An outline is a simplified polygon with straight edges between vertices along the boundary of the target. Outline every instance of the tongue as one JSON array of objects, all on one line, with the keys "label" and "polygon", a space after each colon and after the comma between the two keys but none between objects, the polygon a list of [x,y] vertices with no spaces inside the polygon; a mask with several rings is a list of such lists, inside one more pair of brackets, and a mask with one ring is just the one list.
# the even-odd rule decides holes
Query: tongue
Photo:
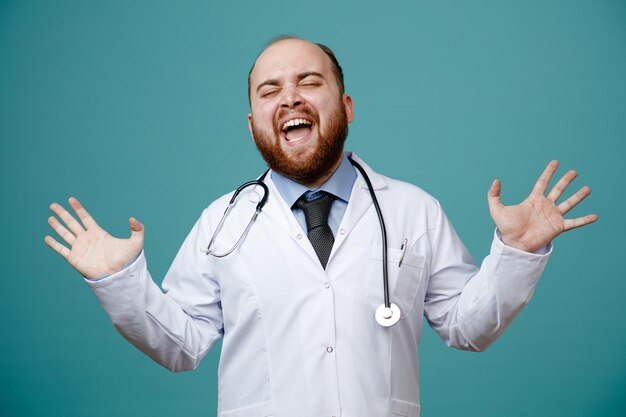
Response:
[{"label": "tongue", "polygon": [[285,136],[288,141],[292,141],[300,139],[305,136],[310,132],[311,128],[308,126],[299,126],[291,129],[287,132]]}]

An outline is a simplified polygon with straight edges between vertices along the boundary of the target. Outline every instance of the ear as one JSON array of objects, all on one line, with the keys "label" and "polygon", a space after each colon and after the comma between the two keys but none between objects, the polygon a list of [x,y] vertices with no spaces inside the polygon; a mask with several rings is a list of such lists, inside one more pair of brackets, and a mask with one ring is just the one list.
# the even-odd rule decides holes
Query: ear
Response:
[{"label": "ear", "polygon": [[352,99],[349,95],[344,93],[342,97],[342,100],[347,118],[348,123],[351,123],[354,119],[354,107]]},{"label": "ear", "polygon": [[252,114],[250,113],[248,113],[248,127],[252,138],[254,139],[252,125]]}]

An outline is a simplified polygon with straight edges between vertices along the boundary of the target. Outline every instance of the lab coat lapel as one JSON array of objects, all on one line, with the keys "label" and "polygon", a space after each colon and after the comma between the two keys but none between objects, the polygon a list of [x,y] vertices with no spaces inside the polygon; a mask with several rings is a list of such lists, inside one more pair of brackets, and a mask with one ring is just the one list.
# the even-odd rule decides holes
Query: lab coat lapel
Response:
[{"label": "lab coat lapel", "polygon": [[[357,178],[353,187],[348,205],[337,234],[329,260],[330,264],[334,255],[344,243],[354,228],[373,203],[367,184],[361,173],[357,170]],[[375,172],[357,156],[351,153],[351,158],[353,159],[363,167],[369,178],[375,191],[386,187],[383,177]],[[378,227],[376,224],[371,227]]]},{"label": "lab coat lapel", "polygon": [[[271,175],[268,174],[264,180],[270,190],[270,194],[267,202],[261,213],[265,215],[277,226],[276,233],[286,234],[286,236],[279,238],[286,238],[290,239],[298,246],[319,265],[320,269],[323,269],[312,245],[307,237],[306,233],[299,224],[290,208],[282,197],[271,179]],[[250,199],[251,203],[257,204],[258,199]]]}]

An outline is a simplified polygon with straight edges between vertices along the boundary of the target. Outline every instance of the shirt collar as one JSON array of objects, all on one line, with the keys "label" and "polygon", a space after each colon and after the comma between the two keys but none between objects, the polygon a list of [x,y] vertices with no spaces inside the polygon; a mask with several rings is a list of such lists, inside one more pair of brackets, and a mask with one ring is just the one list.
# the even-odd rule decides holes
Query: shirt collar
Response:
[{"label": "shirt collar", "polygon": [[314,192],[321,191],[327,192],[348,203],[353,185],[357,177],[356,171],[348,159],[348,153],[344,153],[340,164],[331,177],[323,184],[317,188],[309,188],[290,179],[282,175],[275,171],[271,170],[271,178],[279,192],[289,207],[291,207],[301,195],[308,191]]}]

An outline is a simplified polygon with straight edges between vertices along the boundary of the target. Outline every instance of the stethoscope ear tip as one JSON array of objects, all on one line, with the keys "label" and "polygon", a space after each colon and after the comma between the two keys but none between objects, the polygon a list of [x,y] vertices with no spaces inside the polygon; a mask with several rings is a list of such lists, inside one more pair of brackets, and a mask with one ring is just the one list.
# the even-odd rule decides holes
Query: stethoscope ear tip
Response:
[{"label": "stethoscope ear tip", "polygon": [[398,323],[400,318],[401,314],[399,307],[395,304],[391,303],[389,308],[382,303],[376,310],[375,315],[376,320],[378,324],[384,327],[390,327]]}]

